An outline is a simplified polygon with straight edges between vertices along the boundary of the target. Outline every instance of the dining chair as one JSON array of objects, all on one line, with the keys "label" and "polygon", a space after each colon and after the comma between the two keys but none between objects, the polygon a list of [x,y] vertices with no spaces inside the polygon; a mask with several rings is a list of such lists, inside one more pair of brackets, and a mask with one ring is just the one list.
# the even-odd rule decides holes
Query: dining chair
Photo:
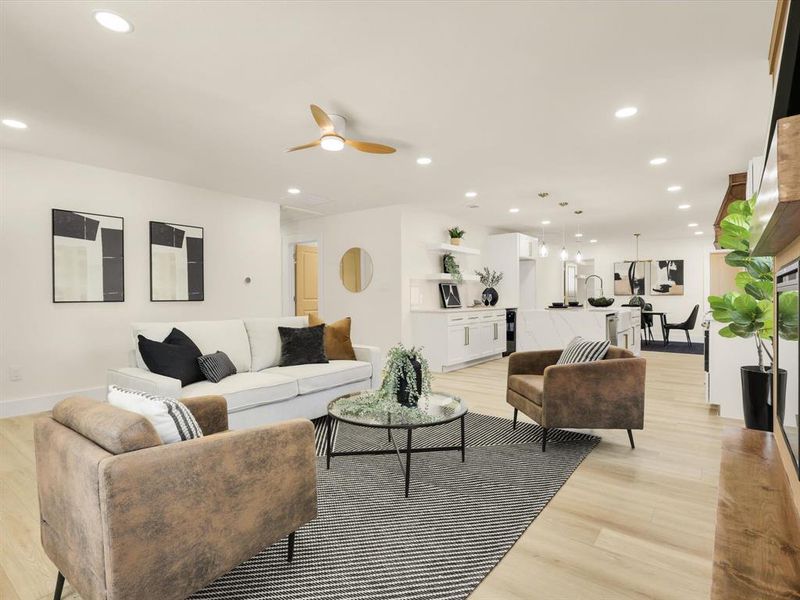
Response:
[{"label": "dining chair", "polygon": [[670,323],[668,322],[664,324],[665,342],[666,346],[669,342],[670,330],[684,330],[690,350],[692,347],[692,342],[689,333],[690,330],[694,329],[699,311],[699,305],[695,305],[688,319],[680,323]]},{"label": "dining chair", "polygon": [[[651,342],[654,341],[652,330],[653,324],[653,314],[642,314],[641,319],[641,325],[643,334],[643,338],[646,342],[648,338],[648,335]],[[650,303],[646,303],[643,307],[643,311],[652,311],[654,306]]]}]

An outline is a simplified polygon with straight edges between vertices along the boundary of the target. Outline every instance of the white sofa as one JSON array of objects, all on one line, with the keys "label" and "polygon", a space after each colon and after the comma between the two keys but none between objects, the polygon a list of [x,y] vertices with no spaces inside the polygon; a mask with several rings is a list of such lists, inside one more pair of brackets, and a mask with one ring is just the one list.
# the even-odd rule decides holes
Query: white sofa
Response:
[{"label": "white sofa", "polygon": [[[334,360],[329,363],[279,367],[281,345],[278,327],[308,327],[308,317],[258,318],[214,321],[196,321],[165,323],[136,323],[132,325],[133,350],[131,354],[131,366],[109,370],[107,383],[156,395],[181,398],[213,394],[225,396],[228,404],[230,429],[238,429],[300,417],[311,419],[325,415],[329,401],[349,392],[378,387],[381,373],[380,352],[377,347],[353,345],[357,360]],[[153,373],[148,370],[138,350],[138,334],[157,341],[163,340],[175,326],[190,337],[204,354],[220,350],[226,353],[237,368],[237,373],[217,383],[202,381],[182,387],[180,380]]]}]

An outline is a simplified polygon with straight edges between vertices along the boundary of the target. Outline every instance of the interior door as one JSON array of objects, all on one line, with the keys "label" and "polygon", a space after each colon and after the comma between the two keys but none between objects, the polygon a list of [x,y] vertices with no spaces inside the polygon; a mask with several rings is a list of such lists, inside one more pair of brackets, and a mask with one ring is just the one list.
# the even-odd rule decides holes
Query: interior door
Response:
[{"label": "interior door", "polygon": [[307,315],[318,315],[318,247],[311,245],[304,245],[298,244],[295,248],[295,295],[296,315],[300,316]]}]

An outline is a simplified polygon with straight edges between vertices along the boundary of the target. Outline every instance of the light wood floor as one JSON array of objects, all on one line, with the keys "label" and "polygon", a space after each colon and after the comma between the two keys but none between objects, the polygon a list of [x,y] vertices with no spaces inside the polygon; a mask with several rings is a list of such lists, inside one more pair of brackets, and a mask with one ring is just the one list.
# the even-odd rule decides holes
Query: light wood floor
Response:
[{"label": "light wood floor", "polygon": [[[631,451],[625,431],[597,431],[603,439],[527,531],[472,595],[472,600],[515,600],[708,599],[710,590],[721,433],[726,421],[714,415],[703,401],[702,356],[645,352],[648,363],[645,431],[635,432],[637,449]],[[0,420],[0,597],[4,600],[38,600],[51,598],[56,571],[40,548],[31,416]],[[473,411],[510,417],[512,412],[504,400],[507,360],[500,360],[436,377],[436,387],[462,395]],[[73,600],[79,597],[66,586],[64,597]]]}]

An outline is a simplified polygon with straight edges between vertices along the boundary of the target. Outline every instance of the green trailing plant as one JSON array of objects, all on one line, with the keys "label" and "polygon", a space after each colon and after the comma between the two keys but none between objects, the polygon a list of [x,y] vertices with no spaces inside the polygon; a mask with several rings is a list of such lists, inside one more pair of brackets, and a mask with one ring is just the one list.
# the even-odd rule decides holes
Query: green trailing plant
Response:
[{"label": "green trailing plant", "polygon": [[433,417],[416,407],[405,406],[397,402],[396,398],[391,396],[380,389],[367,391],[339,400],[337,405],[342,414],[358,417],[362,417],[391,415],[396,422],[409,422],[418,423],[431,421]]},{"label": "green trailing plant", "polygon": [[451,239],[459,239],[464,237],[467,232],[457,226],[454,227],[450,228],[449,227],[448,232]]},{"label": "green trailing plant", "polygon": [[488,267],[483,267],[485,268],[481,271],[476,270],[475,273],[479,278],[481,284],[487,288],[493,288],[499,284],[502,280],[504,275],[502,272],[490,271]]},{"label": "green trailing plant", "polygon": [[[422,349],[417,347],[406,348],[403,344],[398,344],[389,349],[383,372],[383,378],[380,390],[390,398],[396,398],[402,381],[408,386],[410,393],[411,404],[415,404],[420,397],[429,395],[431,391],[431,377],[428,363],[422,353]],[[414,360],[419,364],[421,372],[421,386],[418,390]]]},{"label": "green trailing plant", "polygon": [[443,255],[443,264],[445,273],[452,275],[453,280],[458,284],[463,284],[463,276],[460,270],[460,267],[451,253],[447,253]]},{"label": "green trailing plant", "polygon": [[[771,257],[751,256],[750,239],[750,229],[756,201],[755,196],[747,200],[734,201],[728,207],[726,215],[720,223],[722,234],[719,239],[720,246],[731,251],[724,258],[728,265],[743,269],[735,278],[737,290],[729,292],[721,296],[708,296],[714,320],[726,324],[718,333],[725,338],[753,338],[756,346],[759,370],[765,371],[764,354],[769,358],[771,368],[773,359],[766,341],[771,341],[774,335],[773,310],[773,262]],[[779,303],[781,334],[788,333],[782,329],[792,329],[791,322],[796,319],[796,297],[794,301],[794,318],[790,313],[793,303],[790,298]],[[797,329],[795,325],[793,336],[797,337]]]}]

